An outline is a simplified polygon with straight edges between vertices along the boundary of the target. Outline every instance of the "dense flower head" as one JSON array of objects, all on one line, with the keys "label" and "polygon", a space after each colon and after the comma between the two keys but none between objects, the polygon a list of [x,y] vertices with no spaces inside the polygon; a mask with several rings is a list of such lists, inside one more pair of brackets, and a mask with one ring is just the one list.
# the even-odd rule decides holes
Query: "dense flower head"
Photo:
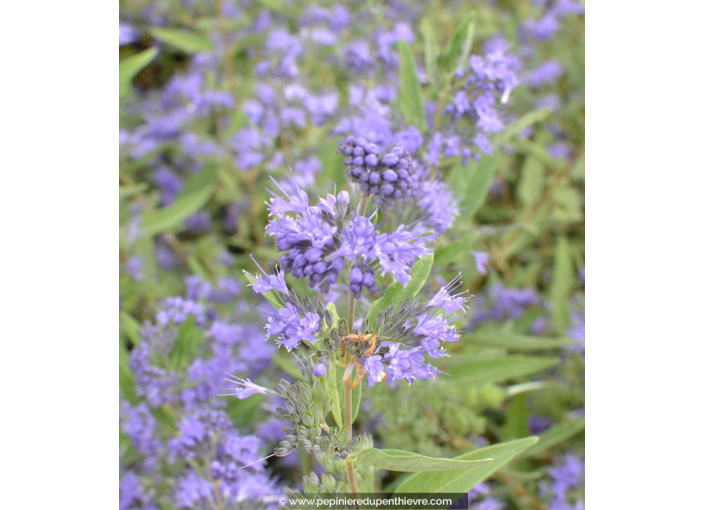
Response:
[{"label": "dense flower head", "polygon": [[313,312],[306,312],[300,311],[296,305],[290,302],[283,307],[277,310],[270,316],[269,321],[266,327],[268,336],[278,337],[277,343],[284,346],[289,351],[296,348],[303,340],[314,341],[314,336],[321,324],[321,317]]},{"label": "dense flower head", "polygon": [[[330,256],[338,247],[338,239],[336,235],[342,226],[342,220],[347,213],[349,195],[344,191],[321,200],[317,206],[309,206],[308,197],[294,182],[294,188],[291,194],[284,191],[285,198],[274,195],[269,206],[272,218],[267,227],[267,234],[275,236],[278,250],[288,252],[281,256],[280,263],[284,271],[298,278],[308,278],[310,286],[325,292],[337,281],[338,272],[344,268],[344,260],[330,260]],[[290,212],[296,213],[295,217],[285,216]]]},{"label": "dense flower head", "polygon": [[430,233],[427,239],[435,239],[450,228],[459,214],[458,206],[460,201],[453,193],[447,183],[435,178],[424,178],[420,181],[418,189],[410,203],[410,216],[415,221],[411,222],[413,232],[418,235]]},{"label": "dense flower head", "polygon": [[379,338],[390,338],[381,342],[374,351],[366,351],[361,348],[354,348],[352,361],[348,367],[359,364],[368,376],[368,385],[372,386],[384,379],[391,381],[402,379],[411,382],[417,379],[431,379],[440,371],[428,362],[425,357],[436,358],[447,356],[444,346],[444,342],[455,342],[459,340],[458,332],[451,323],[464,316],[467,301],[472,297],[463,292],[458,293],[454,292],[461,284],[458,276],[440,289],[436,295],[424,304],[417,300],[403,305],[393,319],[377,324]]},{"label": "dense flower head", "polygon": [[408,150],[398,144],[385,154],[380,154],[378,146],[369,142],[365,139],[349,136],[338,146],[338,153],[345,157],[344,162],[347,167],[347,174],[353,183],[358,185],[364,196],[374,195],[374,202],[384,209],[392,207],[396,202],[407,199],[413,194],[418,185],[418,174],[416,170],[416,163]]},{"label": "dense flower head", "polygon": [[[382,274],[391,273],[404,285],[409,279],[409,271],[415,259],[428,251],[415,235],[402,225],[391,233],[381,233],[368,217],[349,211],[349,193],[343,191],[335,195],[330,194],[314,206],[309,205],[309,196],[294,183],[292,193],[283,191],[284,197],[274,195],[269,204],[271,219],[267,227],[267,234],[275,236],[278,249],[284,253],[279,260],[284,271],[298,278],[307,278],[311,287],[327,293],[337,281],[339,273],[350,263],[350,289],[359,297],[362,286],[373,292],[377,290],[372,265],[378,263]],[[286,213],[296,213],[293,217]]]},{"label": "dense flower head", "polygon": [[[427,248],[419,241],[418,237],[402,225],[393,232],[389,233],[379,233],[374,223],[366,216],[354,215],[340,236],[340,248],[331,256],[344,258],[351,261],[361,260],[362,264],[370,264],[378,261],[382,274],[391,273],[404,286],[410,279],[410,269],[415,259],[427,253]],[[363,280],[368,272],[360,268],[363,274]]]}]

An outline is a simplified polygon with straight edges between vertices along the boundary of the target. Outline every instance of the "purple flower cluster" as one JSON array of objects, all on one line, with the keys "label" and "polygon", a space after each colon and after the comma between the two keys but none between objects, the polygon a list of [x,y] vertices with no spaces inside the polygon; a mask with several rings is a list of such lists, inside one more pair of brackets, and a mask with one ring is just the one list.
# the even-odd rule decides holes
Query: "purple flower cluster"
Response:
[{"label": "purple flower cluster", "polygon": [[[240,321],[251,307],[238,302],[241,284],[233,278],[221,278],[215,286],[196,277],[189,277],[186,282],[187,299],[179,296],[165,299],[155,314],[155,322],[146,322],[141,329],[141,341],[131,350],[129,367],[135,382],[134,393],[144,401],[133,403],[121,398],[121,430],[129,439],[138,456],[120,478],[120,508],[156,508],[150,484],[170,484],[167,497],[179,508],[199,508],[213,500],[216,490],[221,501],[229,505],[239,501],[259,501],[277,491],[277,485],[260,463],[246,470],[239,469],[262,458],[257,437],[240,435],[233,427],[230,417],[221,409],[227,403],[219,396],[228,390],[224,374],[238,372],[254,377],[270,363],[273,346],[265,342],[261,327],[254,324],[263,319],[259,316],[253,317],[255,323]],[[190,346],[186,359],[171,357],[181,339],[178,332],[191,316],[202,340]],[[169,463],[175,475],[167,482],[152,478],[158,467]],[[278,395],[246,379],[239,390],[250,394],[254,392]],[[163,420],[170,420],[172,410],[179,412],[178,434],[174,437],[169,427],[163,425]],[[216,305],[223,303],[233,306],[239,323],[232,322],[232,316]],[[213,476],[203,477],[202,472],[209,472]],[[165,413],[164,404],[172,404]]]},{"label": "purple flower cluster", "polygon": [[[331,257],[341,257],[354,262],[360,261],[366,267],[378,261],[382,274],[391,273],[404,286],[410,279],[410,269],[416,258],[425,255],[428,251],[413,232],[406,230],[404,225],[399,226],[393,233],[378,233],[377,226],[366,216],[354,215],[339,237],[340,241],[339,249]],[[373,285],[368,276],[369,271],[360,269],[363,275],[361,285],[371,289]]]},{"label": "purple flower cluster", "polygon": [[565,459],[563,464],[558,465],[549,470],[552,483],[540,482],[539,487],[541,495],[545,496],[550,498],[550,510],[584,510],[584,502],[583,498],[585,467],[585,462],[569,454]]},{"label": "purple flower cluster", "polygon": [[[539,41],[547,41],[554,38],[560,28],[560,21],[571,15],[580,15],[584,13],[584,7],[579,0],[557,0],[547,7],[543,12],[541,17],[537,19],[534,18],[526,20],[521,26],[521,33],[522,39],[527,40],[533,39]],[[542,2],[543,5],[547,5],[547,2]]]},{"label": "purple flower cluster", "polygon": [[464,292],[452,294],[461,284],[459,275],[442,288],[424,305],[408,304],[405,309],[406,313],[400,318],[396,317],[383,324],[377,324],[381,335],[390,335],[393,341],[383,341],[371,355],[364,355],[354,360],[351,364],[360,364],[368,375],[368,385],[372,386],[384,379],[413,381],[417,379],[428,379],[433,377],[440,371],[425,360],[425,355],[434,358],[439,358],[447,355],[443,346],[444,342],[457,342],[460,336],[451,323],[464,316],[467,302],[472,296],[466,296]]},{"label": "purple flower cluster", "polygon": [[[467,117],[478,131],[472,140],[475,150],[468,146],[461,148],[459,136],[444,136],[436,131],[428,148],[428,159],[432,166],[437,166],[441,150],[444,149],[446,157],[462,156],[464,162],[470,156],[477,160],[481,158],[475,148],[488,155],[492,153],[491,144],[486,134],[500,131],[505,127],[500,115],[499,104],[507,103],[511,92],[519,83],[518,74],[520,63],[516,56],[507,54],[505,44],[500,41],[491,44],[485,55],[471,55],[469,65],[469,70],[465,81],[451,103],[447,105],[443,113],[451,118],[453,124],[463,117]],[[465,72],[460,72],[461,77]]]},{"label": "purple flower cluster", "polygon": [[344,162],[347,167],[347,174],[353,183],[358,185],[364,196],[375,195],[375,201],[383,210],[391,208],[397,201],[408,199],[418,187],[418,174],[416,170],[416,163],[409,152],[404,147],[397,145],[385,154],[381,155],[377,145],[369,142],[365,139],[349,136],[338,146],[338,153],[345,157]]},{"label": "purple flower cluster", "polygon": [[[205,410],[192,413],[183,417],[180,424],[178,435],[169,441],[170,457],[172,463],[181,458],[191,459],[192,463],[200,464],[211,475],[204,479],[202,471],[189,468],[177,481],[175,487],[175,497],[177,508],[199,508],[215,500],[215,491],[219,492],[219,499],[229,506],[244,499],[255,501],[276,493],[278,488],[276,484],[264,470],[262,463],[256,463],[259,458],[259,441],[255,436],[239,434],[233,427],[227,415],[223,411]],[[251,464],[250,468],[246,470],[239,469]]]},{"label": "purple flower cluster", "polygon": [[[280,263],[286,273],[290,273],[297,278],[308,278],[311,287],[327,292],[331,285],[337,282],[338,274],[344,267],[344,260],[340,258],[333,259],[331,255],[338,248],[338,233],[342,228],[342,222],[347,213],[349,202],[349,194],[343,190],[335,196],[330,195],[315,206],[309,206],[308,197],[294,182],[294,191],[289,195],[280,187],[287,199],[274,195],[269,207],[272,218],[267,227],[267,234],[275,236],[278,250],[286,253],[281,256]],[[290,212],[296,213],[295,219],[285,215]]]},{"label": "purple flower cluster", "polygon": [[321,317],[315,313],[311,312],[304,313],[298,309],[298,307],[292,303],[287,303],[284,307],[277,310],[270,316],[269,321],[266,327],[268,336],[278,336],[277,344],[282,345],[289,351],[297,347],[303,341],[305,340],[313,342],[315,334],[318,330],[321,323]]},{"label": "purple flower cluster", "polygon": [[535,290],[531,288],[527,288],[517,289],[504,287],[501,283],[495,283],[490,287],[488,296],[478,296],[476,303],[476,311],[473,316],[471,322],[470,329],[473,329],[481,323],[487,321],[502,321],[516,319],[522,316],[528,307],[539,305],[541,301]]},{"label": "purple flower cluster", "polygon": [[[224,389],[224,373],[238,371],[256,374],[268,364],[273,347],[263,341],[261,330],[255,323],[235,324],[230,316],[220,316],[215,304],[232,304],[239,298],[241,283],[233,278],[221,278],[215,286],[194,275],[186,279],[187,298],[178,296],[164,299],[155,315],[155,322],[146,322],[141,329],[142,341],[132,349],[130,357],[130,368],[137,384],[137,392],[151,407],[156,408],[166,403],[179,403],[189,409],[210,401]],[[194,323],[206,340],[200,351],[192,354],[193,358],[189,365],[180,372],[163,361],[169,359],[179,336],[179,328],[191,315],[194,319]],[[245,363],[232,353],[246,350],[248,359]]]},{"label": "purple flower cluster", "polygon": [[[356,295],[360,295],[362,287],[368,288],[373,293],[376,289],[371,265],[378,262],[382,274],[391,273],[404,285],[408,281],[410,267],[418,256],[425,254],[426,249],[414,234],[401,225],[394,233],[380,233],[369,218],[354,213],[349,219],[349,194],[344,191],[321,200],[317,206],[310,206],[308,196],[294,182],[292,194],[283,191],[285,198],[274,194],[269,206],[272,218],[267,227],[267,234],[275,236],[278,250],[284,252],[280,260],[283,270],[298,278],[307,278],[311,287],[326,292],[337,282],[339,272],[346,266],[346,260],[352,264],[350,275],[350,288]],[[295,213],[295,217],[287,216],[290,212]]]},{"label": "purple flower cluster", "polygon": [[458,205],[460,200],[455,197],[446,183],[438,179],[422,179],[413,201],[411,201],[412,211],[417,219],[413,223],[413,232],[419,235],[429,232],[434,233],[428,237],[433,240],[451,227],[459,213]]}]

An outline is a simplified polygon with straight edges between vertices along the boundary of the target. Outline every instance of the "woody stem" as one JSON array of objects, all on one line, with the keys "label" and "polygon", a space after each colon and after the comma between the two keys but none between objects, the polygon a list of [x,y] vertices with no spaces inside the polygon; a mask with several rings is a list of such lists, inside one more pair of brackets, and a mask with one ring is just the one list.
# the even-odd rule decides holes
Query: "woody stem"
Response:
[{"label": "woody stem", "polygon": [[[353,436],[352,427],[353,423],[352,412],[352,377],[349,377],[344,383],[345,424],[350,438]],[[358,495],[358,489],[355,476],[354,465],[348,458],[346,462],[347,472],[349,483],[350,491],[355,499]],[[355,298],[354,293],[350,291],[349,296],[348,321],[349,329],[351,333],[354,322],[355,304]],[[345,357],[344,361],[346,365],[350,362],[349,352]],[[358,509],[359,507],[355,502],[355,508]]]}]

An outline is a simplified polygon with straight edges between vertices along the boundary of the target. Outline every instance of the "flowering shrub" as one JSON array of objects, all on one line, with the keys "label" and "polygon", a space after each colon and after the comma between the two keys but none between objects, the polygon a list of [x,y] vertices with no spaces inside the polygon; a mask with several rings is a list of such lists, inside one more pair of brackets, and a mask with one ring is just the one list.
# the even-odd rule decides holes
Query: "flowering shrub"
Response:
[{"label": "flowering shrub", "polygon": [[584,171],[583,6],[575,0],[521,4],[511,11],[477,2],[469,12],[462,3],[391,2],[302,4],[288,1],[151,1],[120,4],[120,509],[181,509],[278,508],[281,495],[442,492],[453,479],[453,492],[467,492],[470,508],[584,508],[584,224],[582,204]]}]

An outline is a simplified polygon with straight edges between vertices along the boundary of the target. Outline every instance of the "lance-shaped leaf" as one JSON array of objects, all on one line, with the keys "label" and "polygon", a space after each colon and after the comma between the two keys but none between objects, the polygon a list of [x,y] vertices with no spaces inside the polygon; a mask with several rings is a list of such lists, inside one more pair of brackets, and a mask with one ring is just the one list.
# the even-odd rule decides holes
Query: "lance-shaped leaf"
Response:
[{"label": "lance-shaped leaf", "polygon": [[490,458],[473,460],[463,460],[444,458],[434,458],[407,451],[392,449],[379,449],[374,448],[365,450],[356,455],[355,463],[393,471],[411,472],[442,471],[461,469],[471,469],[491,462],[495,459]]},{"label": "lance-shaped leaf", "polygon": [[510,355],[478,359],[454,367],[448,371],[453,377],[453,383],[465,386],[480,386],[486,384],[495,383],[536,373],[559,364],[561,358],[517,355]]},{"label": "lance-shaped leaf", "polygon": [[518,351],[530,351],[560,348],[574,344],[576,341],[566,338],[559,338],[537,337],[504,332],[500,330],[480,330],[464,336],[464,341],[472,344]]},{"label": "lance-shaped leaf", "polygon": [[453,170],[450,180],[458,196],[463,196],[464,198],[460,205],[460,216],[463,221],[468,221],[473,217],[483,204],[489,192],[499,160],[498,155],[486,155],[478,162],[471,159],[466,167],[460,165]]},{"label": "lance-shaped leaf", "polygon": [[550,289],[550,295],[552,302],[552,317],[556,329],[560,334],[564,334],[570,323],[569,297],[573,286],[573,267],[570,255],[568,240],[564,237],[559,237],[556,249],[553,268],[552,282]]},{"label": "lance-shaped leaf", "polygon": [[207,38],[195,32],[189,30],[169,28],[154,28],[149,31],[152,36],[187,53],[193,53],[207,51],[213,51],[214,47],[211,41]]},{"label": "lance-shaped leaf", "polygon": [[157,47],[152,47],[126,59],[119,64],[119,97],[121,99],[127,95],[129,91],[131,82],[134,77],[155,58],[158,52]]},{"label": "lance-shaped leaf", "polygon": [[471,13],[462,20],[457,31],[448,44],[442,56],[442,67],[448,72],[453,74],[459,66],[463,65],[469,56],[471,48],[475,26],[475,13]]},{"label": "lance-shaped leaf", "polygon": [[423,132],[427,131],[427,126],[423,96],[416,72],[414,55],[410,47],[407,42],[402,40],[398,42],[398,48],[400,60],[399,66],[400,70],[400,84],[399,105],[404,116],[407,122]]},{"label": "lance-shaped leaf", "polygon": [[161,208],[144,215],[141,226],[143,233],[147,236],[152,236],[170,230],[178,228],[184,220],[202,208],[208,201],[213,194],[215,178],[215,167],[207,164],[200,172],[189,179],[185,186],[183,191],[175,201],[167,207]]},{"label": "lance-shaped leaf", "polygon": [[448,471],[424,472],[415,473],[400,484],[394,492],[395,494],[408,493],[426,493],[430,494],[443,493],[463,493],[468,491],[506,464],[512,459],[539,441],[537,437],[529,437],[514,441],[498,444],[484,448],[478,449],[454,458],[462,461],[483,460],[489,458],[495,459],[493,461],[480,466]]},{"label": "lance-shaped leaf", "polygon": [[418,260],[410,272],[410,280],[405,287],[398,281],[394,281],[387,289],[384,295],[379,299],[373,303],[367,318],[370,331],[376,331],[376,318],[379,312],[386,310],[389,306],[393,305],[397,306],[402,303],[407,299],[412,299],[417,296],[429,276],[433,264],[434,256],[432,253]]},{"label": "lance-shaped leaf", "polygon": [[497,146],[508,142],[511,138],[519,133],[525,128],[543,120],[552,114],[552,110],[548,109],[539,109],[528,112],[515,121],[508,125],[505,129],[495,136],[493,141]]},{"label": "lance-shaped leaf", "polygon": [[204,341],[204,336],[202,331],[195,324],[195,317],[190,314],[179,329],[178,336],[169,357],[170,368],[176,370],[186,367],[195,357],[199,347]]},{"label": "lance-shaped leaf", "polygon": [[583,417],[566,423],[556,424],[539,436],[540,440],[538,444],[527,450],[517,458],[520,459],[537,456],[557,445],[571,438],[581,432],[585,429],[585,418]]},{"label": "lance-shaped leaf", "polygon": [[439,86],[437,61],[440,53],[438,42],[432,24],[428,18],[423,18],[420,24],[420,29],[424,42],[424,55],[426,71],[429,80],[433,88],[437,90]]}]

